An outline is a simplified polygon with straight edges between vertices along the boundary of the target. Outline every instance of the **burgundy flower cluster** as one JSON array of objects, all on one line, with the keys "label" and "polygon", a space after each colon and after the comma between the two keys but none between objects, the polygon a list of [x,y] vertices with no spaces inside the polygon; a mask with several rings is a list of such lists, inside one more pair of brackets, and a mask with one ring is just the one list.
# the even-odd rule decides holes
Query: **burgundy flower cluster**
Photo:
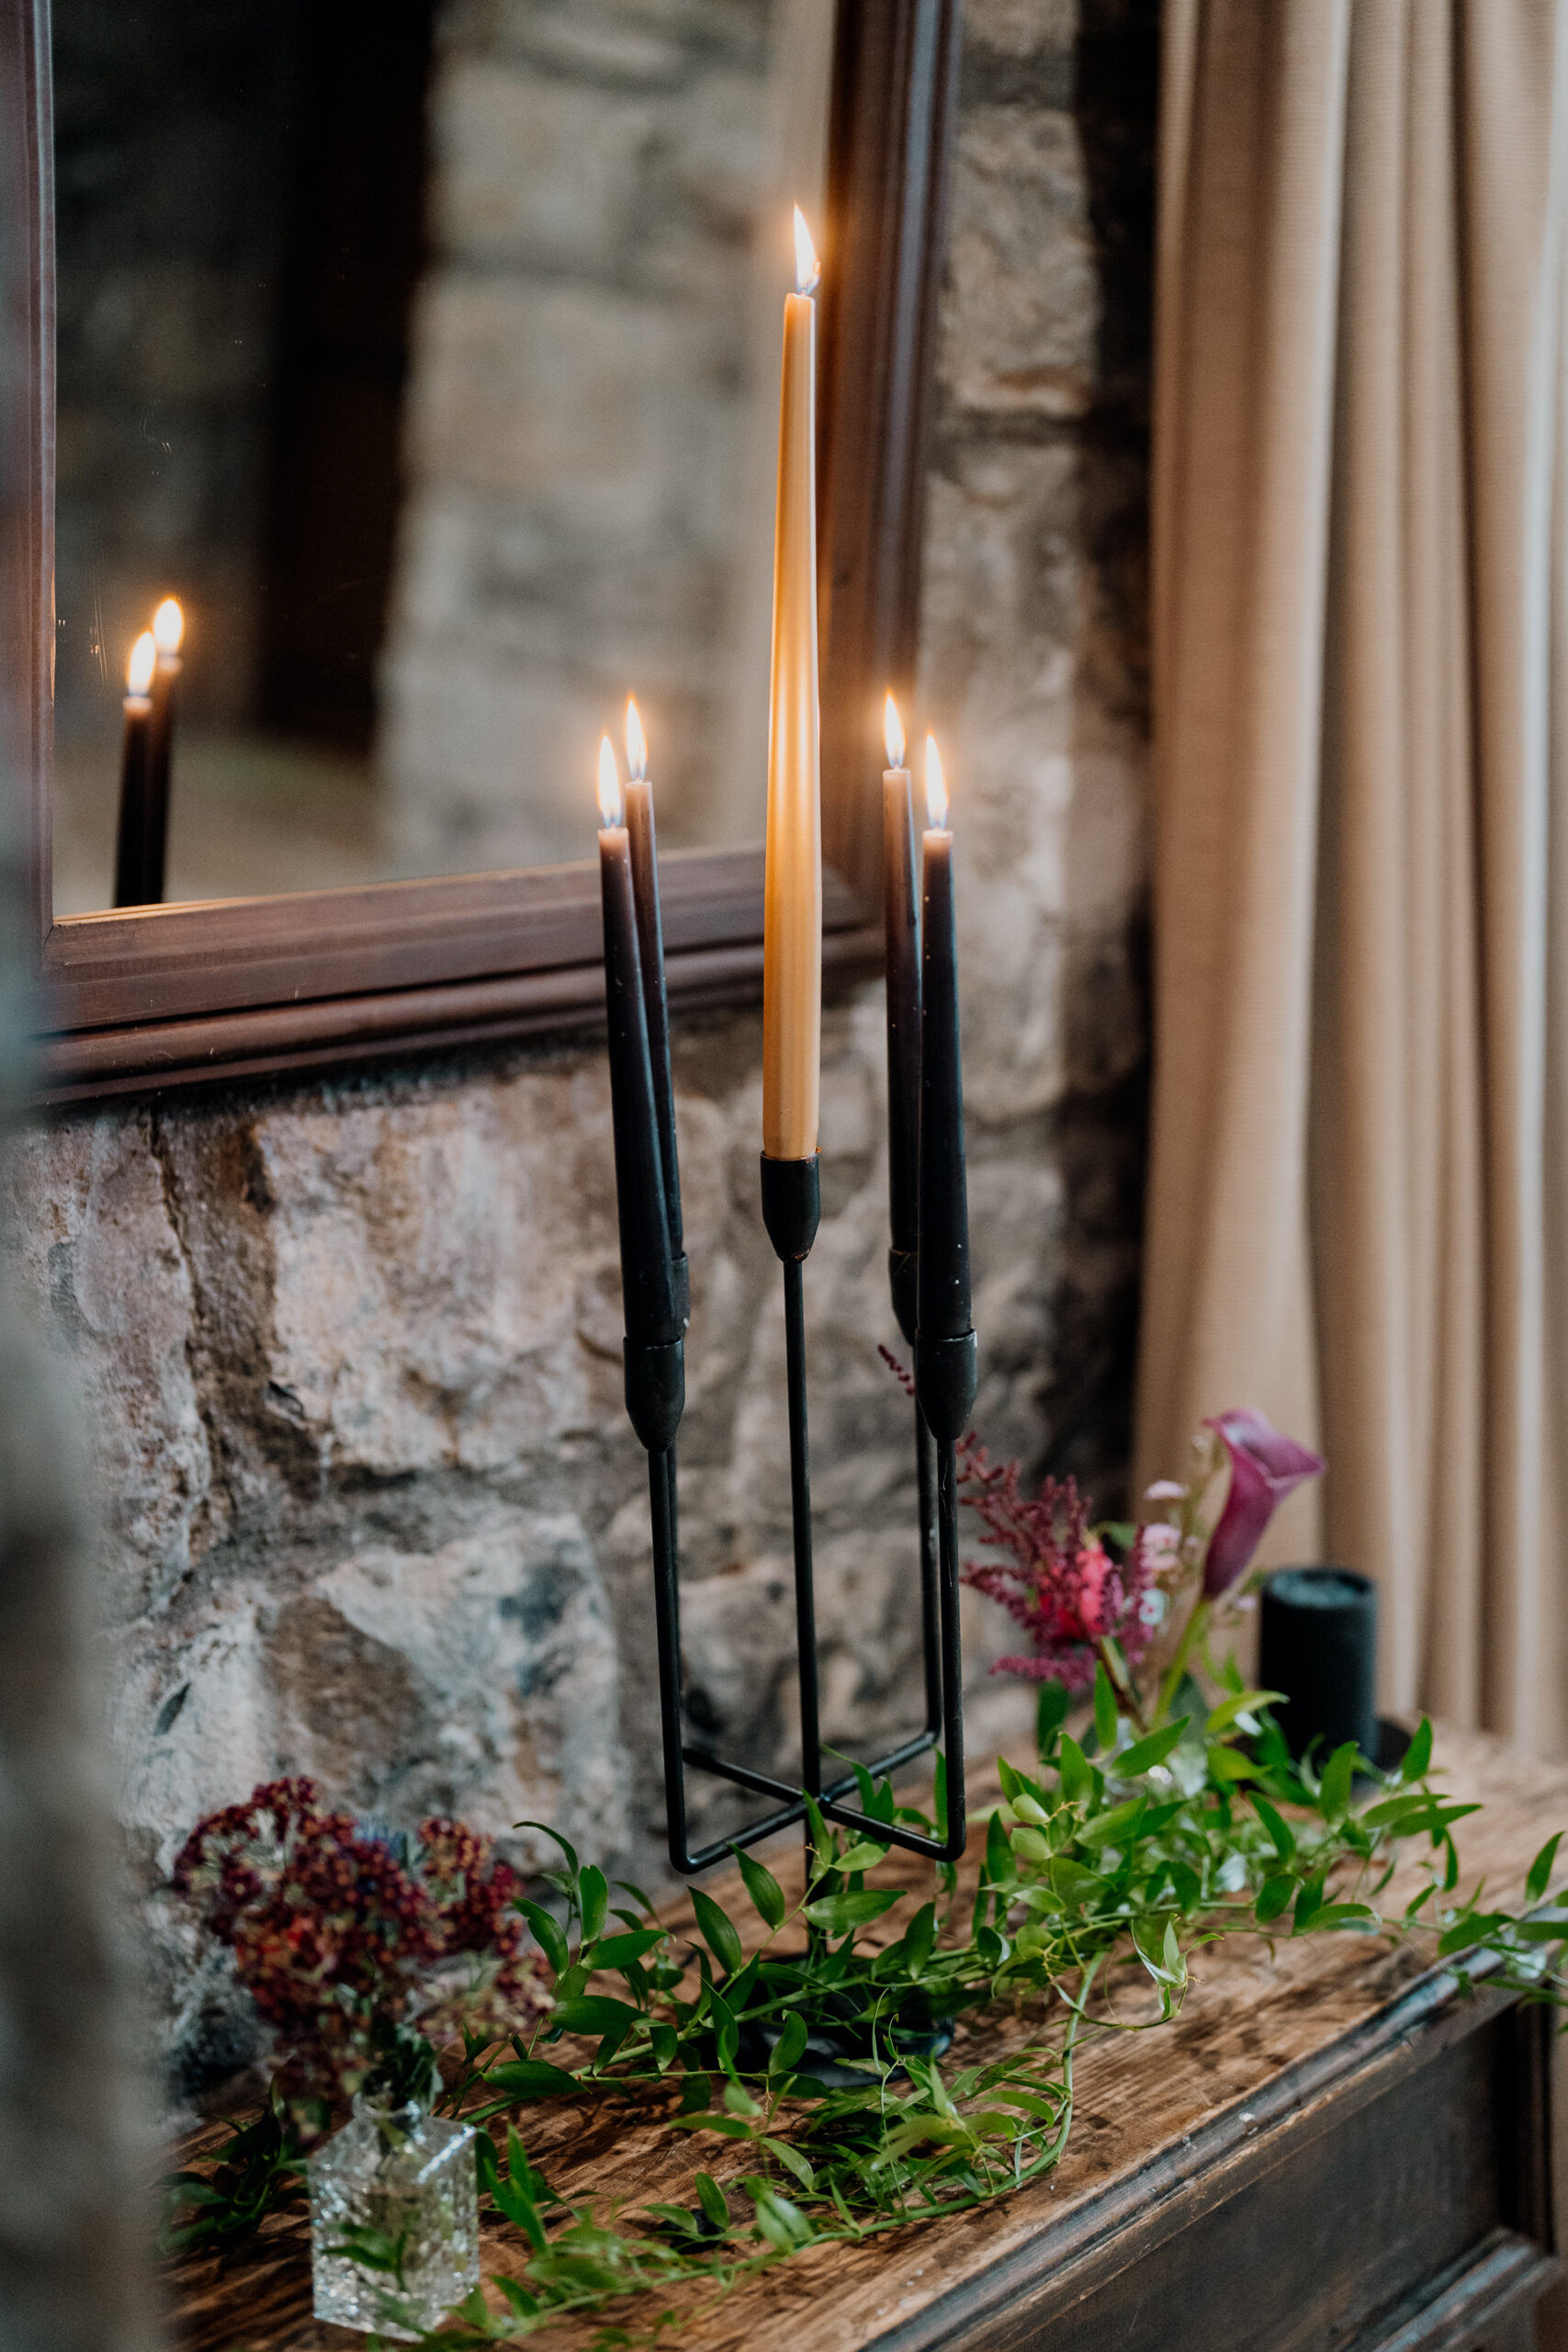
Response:
[{"label": "burgundy flower cluster", "polygon": [[963,1501],[979,1515],[988,1544],[1011,1557],[964,1566],[963,1580],[1001,1604],[1030,1635],[1032,1655],[1002,1657],[992,1669],[1038,1679],[1056,1679],[1076,1691],[1094,1679],[1098,1643],[1113,1634],[1130,1665],[1137,1662],[1162,1611],[1145,1530],[1140,1529],[1125,1559],[1119,1561],[1089,1531],[1089,1507],[1072,1479],[1045,1478],[1035,1499],[1021,1492],[1018,1464],[992,1464],[984,1447],[969,1436],[958,1450]]},{"label": "burgundy flower cluster", "polygon": [[482,1838],[460,1822],[436,1817],[424,1822],[414,1840],[379,1834],[344,1814],[321,1811],[313,1781],[297,1777],[259,1785],[247,1802],[220,1809],[196,1826],[176,1860],[172,1881],[234,1955],[237,1972],[284,2049],[283,2081],[290,2096],[348,2096],[376,2075],[402,2027],[412,2025],[437,2042],[466,2028],[493,2039],[522,2029],[548,2005],[536,1963],[523,1950],[524,1927],[512,1904],[521,1890],[516,1875]]}]

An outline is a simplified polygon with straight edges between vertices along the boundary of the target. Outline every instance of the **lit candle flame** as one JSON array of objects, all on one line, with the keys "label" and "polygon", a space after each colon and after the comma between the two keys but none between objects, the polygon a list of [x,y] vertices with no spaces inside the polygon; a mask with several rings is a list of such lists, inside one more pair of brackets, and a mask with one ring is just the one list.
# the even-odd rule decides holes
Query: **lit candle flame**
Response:
[{"label": "lit candle flame", "polygon": [[606,828],[617,826],[623,821],[623,795],[613,746],[606,733],[602,737],[598,763],[597,799],[603,826]]},{"label": "lit candle flame", "polygon": [[929,827],[933,830],[945,830],[949,812],[949,795],[942,762],[933,735],[929,732],[926,739],[925,785]]},{"label": "lit candle flame", "polygon": [[147,696],[157,660],[157,645],[152,631],[143,631],[135,641],[129,658],[127,674],[128,689],[131,695],[141,697]]},{"label": "lit candle flame", "polygon": [[629,775],[633,779],[643,780],[647,773],[647,743],[635,699],[628,696],[626,718],[626,745]]},{"label": "lit candle flame", "polygon": [[170,596],[161,602],[153,616],[152,632],[158,654],[170,658],[179,651],[183,640],[184,628],[183,611],[176,598]]},{"label": "lit candle flame", "polygon": [[794,209],[794,224],[796,272],[796,289],[799,294],[807,295],[814,292],[820,279],[820,264],[806,220],[797,204]]},{"label": "lit candle flame", "polygon": [[885,741],[889,769],[896,770],[903,768],[906,748],[906,739],[902,724],[894,697],[890,692],[886,695],[885,705]]}]

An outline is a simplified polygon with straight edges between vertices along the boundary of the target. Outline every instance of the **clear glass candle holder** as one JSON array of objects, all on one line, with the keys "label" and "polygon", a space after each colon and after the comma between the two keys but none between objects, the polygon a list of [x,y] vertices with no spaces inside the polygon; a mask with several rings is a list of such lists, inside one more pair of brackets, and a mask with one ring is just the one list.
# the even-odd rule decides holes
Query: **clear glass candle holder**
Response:
[{"label": "clear glass candle holder", "polygon": [[355,2098],[353,2118],[309,2163],[315,2318],[350,2328],[408,2339],[429,2327],[479,2282],[475,2135],[470,2126],[431,2115],[423,2108],[362,2095]]}]

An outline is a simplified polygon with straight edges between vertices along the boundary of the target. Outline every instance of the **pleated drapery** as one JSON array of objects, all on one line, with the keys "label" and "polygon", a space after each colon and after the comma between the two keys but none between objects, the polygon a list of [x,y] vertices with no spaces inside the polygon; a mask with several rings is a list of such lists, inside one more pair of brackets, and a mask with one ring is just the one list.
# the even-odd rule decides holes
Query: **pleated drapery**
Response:
[{"label": "pleated drapery", "polygon": [[1139,1397],[1139,1476],[1176,1474],[1203,1415],[1249,1403],[1325,1452],[1329,1474],[1281,1514],[1273,1556],[1333,1557],[1376,1576],[1382,1592],[1382,1694],[1555,1751],[1568,1745],[1560,1492],[1568,1443],[1568,418],[1562,305],[1568,197],[1568,0],[1167,0],[1162,111],[1154,491],[1156,1069]]}]

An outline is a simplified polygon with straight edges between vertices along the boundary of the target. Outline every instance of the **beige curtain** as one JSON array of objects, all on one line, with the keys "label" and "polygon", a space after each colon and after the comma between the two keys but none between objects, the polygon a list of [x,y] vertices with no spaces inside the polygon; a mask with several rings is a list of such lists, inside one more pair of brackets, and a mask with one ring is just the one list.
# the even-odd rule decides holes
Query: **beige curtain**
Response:
[{"label": "beige curtain", "polygon": [[1282,1516],[1272,1556],[1328,1556],[1366,1568],[1382,1587],[1384,1704],[1424,1704],[1549,1750],[1568,1747],[1568,1668],[1559,1497],[1568,1439],[1568,475],[1562,311],[1568,114],[1568,0],[1166,0],[1155,445],[1156,1077],[1137,1442],[1142,1479],[1174,1472],[1202,1415],[1249,1403],[1325,1450],[1330,1473]]}]

